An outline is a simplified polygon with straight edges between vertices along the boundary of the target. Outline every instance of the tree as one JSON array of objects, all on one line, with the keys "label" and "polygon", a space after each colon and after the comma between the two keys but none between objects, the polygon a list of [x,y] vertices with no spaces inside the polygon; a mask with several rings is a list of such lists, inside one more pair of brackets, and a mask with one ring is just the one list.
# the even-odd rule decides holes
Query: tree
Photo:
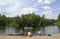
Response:
[{"label": "tree", "polygon": [[60,27],[60,13],[58,16],[57,23],[55,23],[59,26],[57,27]]},{"label": "tree", "polygon": [[[56,23],[55,22],[55,20],[53,19],[46,19],[44,14],[41,18],[40,15],[37,15],[33,13],[31,14],[27,14],[20,16],[18,15],[14,17],[6,17],[5,15],[1,15],[0,13],[0,27],[4,27],[9,26],[18,28],[22,28],[23,29],[25,27],[29,27],[38,28],[42,27]],[[57,24],[60,25],[60,14],[58,17]]]},{"label": "tree", "polygon": [[0,27],[2,27],[2,28],[6,26],[7,24],[6,20],[6,16],[4,15],[0,15]]},{"label": "tree", "polygon": [[19,26],[19,25],[15,23],[11,23],[10,26],[16,28]]}]

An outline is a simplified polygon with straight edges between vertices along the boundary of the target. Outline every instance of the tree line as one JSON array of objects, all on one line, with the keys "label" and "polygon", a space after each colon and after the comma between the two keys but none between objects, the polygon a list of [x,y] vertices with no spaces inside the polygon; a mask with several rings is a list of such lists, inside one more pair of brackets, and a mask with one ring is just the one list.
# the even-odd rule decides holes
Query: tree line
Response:
[{"label": "tree line", "polygon": [[59,13],[58,18],[56,21],[56,25],[57,24],[59,28],[60,26],[60,15]]},{"label": "tree line", "polygon": [[46,16],[44,14],[42,17],[39,15],[37,15],[33,13],[31,14],[27,14],[19,16],[20,15],[18,15],[14,17],[6,17],[5,15],[1,15],[0,13],[0,27],[4,27],[9,26],[16,28],[20,28],[29,27],[37,28],[44,27],[50,25],[54,25],[55,22],[58,24],[60,25],[60,21],[59,23],[60,19],[59,21],[60,17],[60,14],[59,16],[57,21],[58,21],[57,23],[56,20],[52,19],[48,19],[44,17]]}]

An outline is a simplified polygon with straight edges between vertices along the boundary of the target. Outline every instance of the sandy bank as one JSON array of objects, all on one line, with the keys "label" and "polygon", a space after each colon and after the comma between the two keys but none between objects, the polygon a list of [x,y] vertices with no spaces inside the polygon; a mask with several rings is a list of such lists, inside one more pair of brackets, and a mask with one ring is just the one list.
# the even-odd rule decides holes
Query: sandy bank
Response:
[{"label": "sandy bank", "polygon": [[0,39],[60,39],[60,35],[58,34],[59,35],[47,36],[35,36],[31,37],[21,36],[0,36]]}]

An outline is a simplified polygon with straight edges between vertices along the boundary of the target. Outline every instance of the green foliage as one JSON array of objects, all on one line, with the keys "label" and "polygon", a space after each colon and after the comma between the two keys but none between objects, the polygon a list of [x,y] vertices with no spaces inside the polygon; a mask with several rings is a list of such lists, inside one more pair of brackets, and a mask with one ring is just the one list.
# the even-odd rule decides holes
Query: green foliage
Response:
[{"label": "green foliage", "polygon": [[56,22],[56,23],[58,26],[59,28],[60,26],[60,13],[58,17],[58,18]]},{"label": "green foliage", "polygon": [[4,15],[0,15],[0,27],[5,27],[7,24],[6,20],[6,16]]},{"label": "green foliage", "polygon": [[15,23],[11,23],[10,26],[16,28],[19,26],[19,25]]},{"label": "green foliage", "polygon": [[22,15],[20,23],[21,22],[22,23],[21,26],[26,27],[30,27],[37,28],[39,26],[40,20],[40,16],[39,15],[35,15],[34,13],[32,14],[30,14]]},{"label": "green foliage", "polygon": [[44,14],[41,18],[40,16],[33,13],[31,14],[27,14],[20,16],[16,15],[18,16],[12,17],[6,17],[5,15],[1,15],[0,13],[0,26],[4,26],[3,27],[10,25],[8,26],[19,28],[30,27],[37,28],[42,27],[56,23],[55,22],[55,20],[53,19],[46,19]]}]

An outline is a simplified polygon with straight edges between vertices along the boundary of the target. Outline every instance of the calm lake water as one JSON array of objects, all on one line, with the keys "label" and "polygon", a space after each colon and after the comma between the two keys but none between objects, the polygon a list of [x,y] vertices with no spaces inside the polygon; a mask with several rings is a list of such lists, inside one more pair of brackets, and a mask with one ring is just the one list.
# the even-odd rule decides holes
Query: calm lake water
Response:
[{"label": "calm lake water", "polygon": [[[34,36],[38,35],[37,32],[41,30],[43,34],[60,34],[60,29],[56,26],[47,26],[45,27],[40,29],[36,29],[33,33]],[[12,33],[16,33],[19,34],[20,32],[20,30],[17,30],[11,27],[6,27],[6,29],[0,29],[0,35],[4,35],[9,34],[12,32]]]},{"label": "calm lake water", "polygon": [[[42,31],[43,35],[50,34],[60,34],[60,29],[56,26],[47,26],[45,27],[40,29]],[[38,28],[34,33],[33,35],[35,36],[39,34],[36,34],[39,30]]]}]

